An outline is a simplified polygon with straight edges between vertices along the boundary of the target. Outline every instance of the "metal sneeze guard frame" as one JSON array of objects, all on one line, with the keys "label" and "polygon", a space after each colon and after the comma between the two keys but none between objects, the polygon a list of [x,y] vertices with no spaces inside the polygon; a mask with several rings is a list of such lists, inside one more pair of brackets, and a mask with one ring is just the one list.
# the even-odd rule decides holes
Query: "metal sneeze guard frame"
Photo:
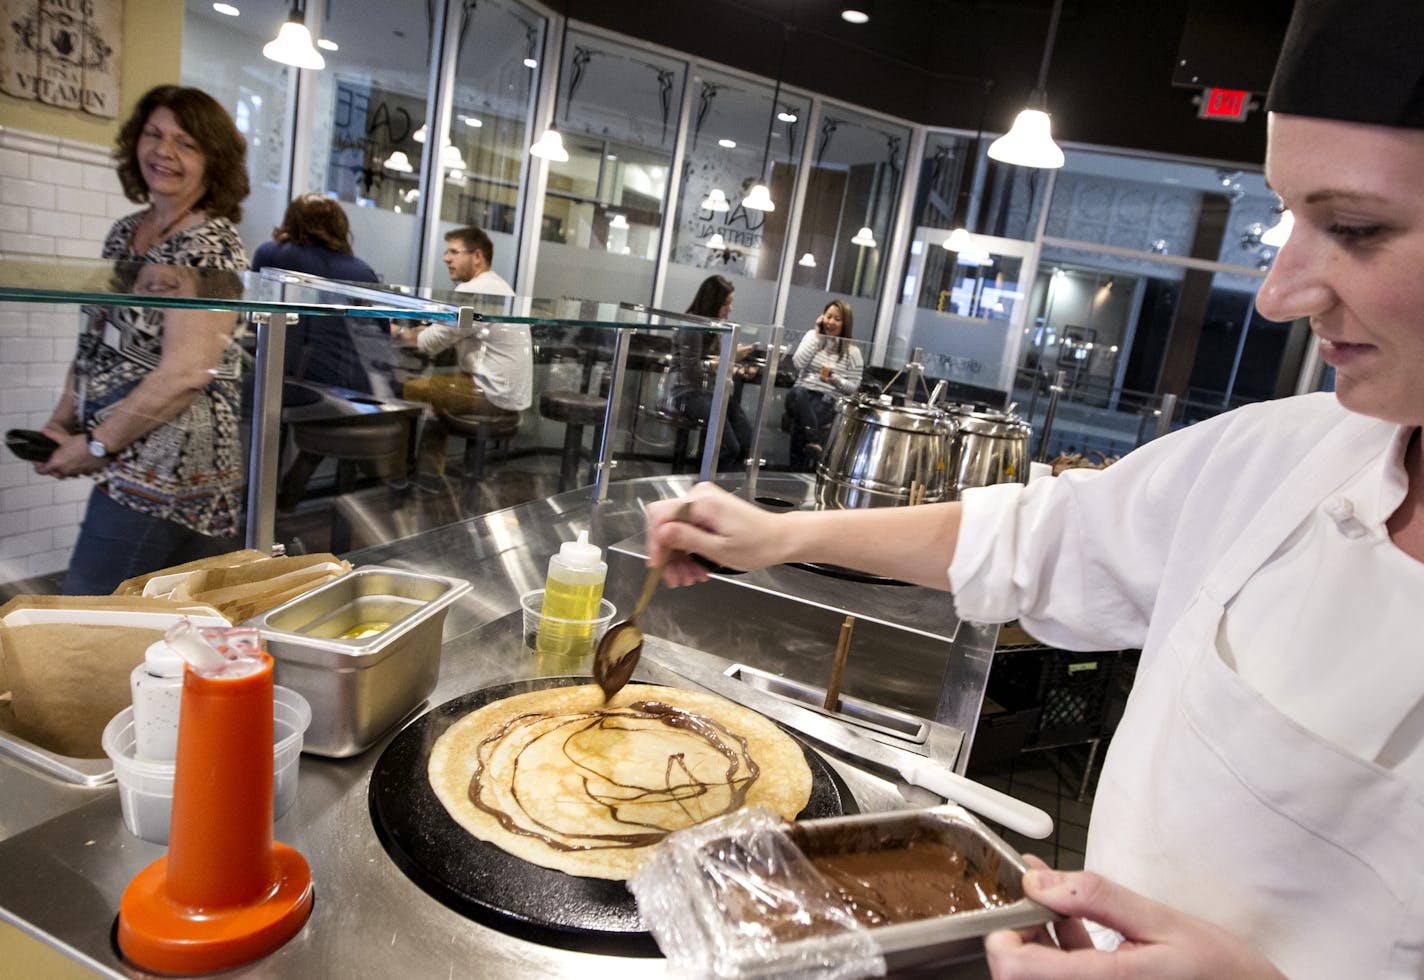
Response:
[{"label": "metal sneeze guard frame", "polygon": [[[270,552],[275,540],[284,351],[288,326],[299,316],[357,316],[437,322],[473,331],[478,323],[503,323],[617,330],[609,373],[609,395],[593,490],[594,503],[606,500],[613,469],[614,424],[620,411],[630,335],[635,329],[691,330],[718,334],[719,354],[713,402],[700,465],[701,480],[714,479],[732,381],[734,356],[742,329],[738,324],[634,304],[566,298],[503,297],[426,288],[346,282],[276,268],[245,272],[131,262],[78,260],[0,253],[0,302],[48,303],[80,306],[119,305],[172,309],[229,310],[243,315],[256,340],[248,478],[246,546]],[[748,497],[753,493],[759,461],[761,417],[768,407],[765,397],[759,404],[756,437],[749,454]],[[183,283],[140,286],[144,269],[182,269]],[[780,352],[781,327],[771,327],[768,369],[774,373]]]}]

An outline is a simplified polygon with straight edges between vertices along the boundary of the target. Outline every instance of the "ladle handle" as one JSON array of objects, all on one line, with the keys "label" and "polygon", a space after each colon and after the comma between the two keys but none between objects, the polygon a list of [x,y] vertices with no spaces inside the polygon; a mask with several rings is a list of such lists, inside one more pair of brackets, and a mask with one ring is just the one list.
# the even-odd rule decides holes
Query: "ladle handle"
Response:
[{"label": "ladle handle", "polygon": [[[665,551],[661,560],[649,570],[642,592],[628,620],[629,624],[634,622],[645,610],[655,590],[670,557],[670,551]],[[673,520],[685,523],[692,507],[692,500],[687,500],[681,506],[675,515]]]}]

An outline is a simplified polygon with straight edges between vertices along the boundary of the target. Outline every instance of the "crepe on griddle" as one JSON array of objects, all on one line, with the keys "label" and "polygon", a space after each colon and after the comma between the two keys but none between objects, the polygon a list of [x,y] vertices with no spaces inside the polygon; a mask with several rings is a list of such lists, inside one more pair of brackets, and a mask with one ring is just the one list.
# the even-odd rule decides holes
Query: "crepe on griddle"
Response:
[{"label": "crepe on griddle", "polygon": [[584,877],[627,880],[667,834],[748,805],[764,805],[792,820],[808,803],[813,778],[799,745],[763,716],[717,695],[650,685],[629,685],[605,705],[601,689],[591,684],[532,691],[488,704],[452,724],[432,746],[428,770],[431,786],[451,816],[471,834],[533,864]]}]

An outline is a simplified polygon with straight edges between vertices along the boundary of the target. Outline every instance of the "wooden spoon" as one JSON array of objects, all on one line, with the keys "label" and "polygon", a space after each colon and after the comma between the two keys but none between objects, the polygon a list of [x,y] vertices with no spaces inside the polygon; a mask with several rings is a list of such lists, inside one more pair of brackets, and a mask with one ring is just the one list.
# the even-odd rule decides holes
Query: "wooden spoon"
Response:
[{"label": "wooden spoon", "polygon": [[[602,637],[594,654],[592,673],[595,681],[603,691],[606,702],[621,690],[631,678],[641,655],[644,636],[635,621],[645,610],[661,578],[671,552],[665,551],[662,560],[649,570],[641,595],[628,619],[612,626]],[[691,511],[691,501],[686,501],[673,518],[678,521],[685,521]]]}]

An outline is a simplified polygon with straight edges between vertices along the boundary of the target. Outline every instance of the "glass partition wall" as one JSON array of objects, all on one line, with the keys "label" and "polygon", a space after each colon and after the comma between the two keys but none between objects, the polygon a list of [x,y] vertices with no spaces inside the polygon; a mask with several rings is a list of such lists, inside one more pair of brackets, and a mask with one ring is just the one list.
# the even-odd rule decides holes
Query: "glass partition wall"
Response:
[{"label": "glass partition wall", "polygon": [[[702,281],[712,273],[727,276],[736,288],[734,315],[737,319],[768,322],[774,317],[786,243],[788,223],[810,116],[809,100],[770,84],[699,68],[691,79],[689,119],[679,200],[663,297],[667,308],[685,309]],[[767,187],[771,210],[750,195],[758,184]]]},{"label": "glass partition wall", "polygon": [[539,225],[538,254],[531,295],[566,295],[641,303],[652,302],[655,266],[661,241],[687,65],[600,37],[570,29],[564,40],[551,127],[560,133],[569,159],[549,161]]},{"label": "glass partition wall", "polygon": [[[321,189],[345,201],[357,231],[357,251],[391,282],[448,287],[439,256],[441,233],[459,224],[480,224],[495,240],[494,267],[523,295],[581,295],[683,311],[708,275],[725,275],[735,286],[732,320],[784,324],[786,349],[833,297],[849,303],[869,369],[892,373],[919,351],[924,370],[963,400],[1009,406],[1041,419],[1049,389],[1064,371],[1064,403],[1132,417],[1097,426],[1137,438],[1141,412],[1157,411],[1164,393],[1175,392],[1178,423],[1257,398],[1327,383],[1303,366],[1304,327],[1266,323],[1251,312],[1251,299],[1275,252],[1260,243],[1274,200],[1257,173],[1070,147],[1067,166],[1057,173],[996,164],[984,154],[993,134],[930,131],[573,22],[534,0],[384,5],[362,0],[328,2],[322,32],[342,44],[323,72],[277,70],[250,50],[223,49],[193,0],[185,63],[227,63],[245,87],[224,95],[225,103],[254,120],[259,79],[264,136],[249,162],[270,176],[276,141],[286,138],[295,167],[293,190]],[[671,467],[685,437],[659,406],[668,375],[665,338],[649,334],[634,353],[638,386],[625,405],[623,456]],[[577,338],[549,342],[535,369],[558,387],[598,396],[602,369],[583,370]],[[521,428],[512,451],[558,455],[564,427],[542,415]],[[528,149],[547,125],[562,133],[569,160],[539,161]],[[276,218],[266,212],[249,230],[253,249]],[[756,206],[756,185],[766,184],[771,210]],[[1060,437],[1076,412],[1059,413]],[[911,215],[899,217],[898,202],[913,200]]]}]

